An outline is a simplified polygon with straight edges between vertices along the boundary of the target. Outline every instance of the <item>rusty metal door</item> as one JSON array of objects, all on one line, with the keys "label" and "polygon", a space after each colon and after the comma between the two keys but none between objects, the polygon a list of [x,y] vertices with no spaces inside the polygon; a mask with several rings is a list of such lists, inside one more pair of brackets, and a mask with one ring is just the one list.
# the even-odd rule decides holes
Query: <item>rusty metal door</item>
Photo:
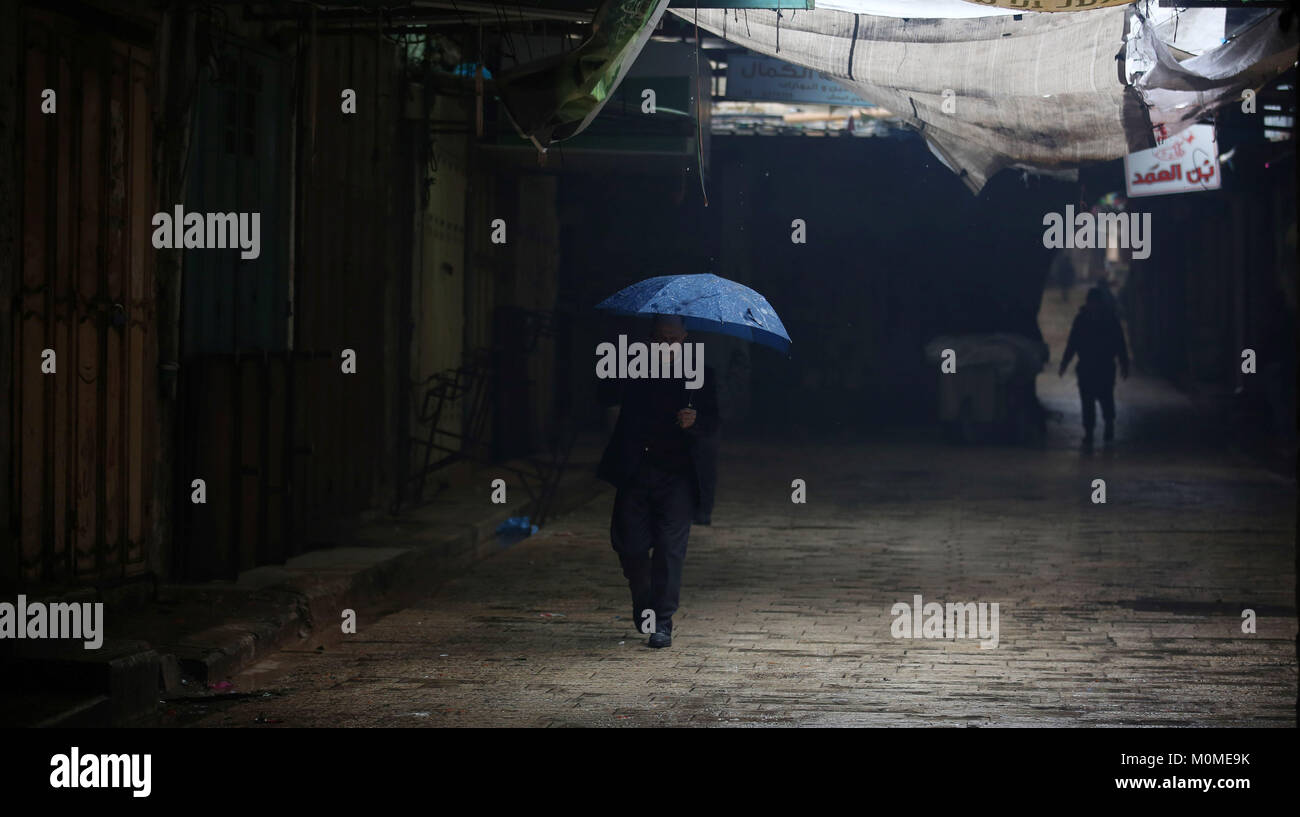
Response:
[{"label": "rusty metal door", "polygon": [[[133,575],[148,570],[146,546],[152,525],[152,466],[156,447],[154,415],[156,365],[151,220],[156,198],[150,170],[150,51],[80,27],[75,21],[39,11],[27,11],[23,21],[22,140],[22,278],[15,301],[14,436],[13,478],[18,502],[19,574],[24,581],[91,582]],[[45,89],[54,91],[54,112],[41,111]]]}]

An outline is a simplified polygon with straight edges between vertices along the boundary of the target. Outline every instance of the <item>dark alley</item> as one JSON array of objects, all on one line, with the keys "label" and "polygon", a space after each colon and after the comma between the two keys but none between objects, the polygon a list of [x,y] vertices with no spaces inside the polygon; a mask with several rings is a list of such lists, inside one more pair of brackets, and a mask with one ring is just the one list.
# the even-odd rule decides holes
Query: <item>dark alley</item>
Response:
[{"label": "dark alley", "polygon": [[[919,783],[922,798],[969,796],[965,767],[1002,804],[1132,797],[1124,788],[1214,791],[1214,808],[1248,808],[1247,796],[1279,798],[1295,777],[1297,712],[1300,308],[1299,0],[0,0],[0,726],[18,736],[0,763],[0,788],[66,809],[120,802],[226,811],[290,793],[290,808],[344,808],[346,795],[439,808],[460,788],[528,792],[636,780],[654,796],[695,770],[676,729],[699,729],[702,759],[743,764],[747,788],[821,778],[881,789]],[[846,773],[798,768],[825,760],[810,729],[854,729]],[[613,751],[574,753],[563,729],[606,729]],[[512,786],[487,780],[505,762],[526,773]],[[430,727],[458,740],[428,744]]]},{"label": "dark alley", "polygon": [[[686,585],[691,598],[671,655],[649,652],[626,614],[605,531],[613,492],[602,495],[408,607],[360,624],[357,635],[273,654],[234,679],[235,688],[253,696],[225,704],[210,699],[179,707],[172,719],[207,726],[306,726],[917,725],[1082,725],[1285,726],[1294,719],[1294,483],[1227,449],[1187,399],[1155,379],[1133,378],[1118,388],[1120,420],[1115,448],[1081,456],[1078,400],[1071,381],[1043,373],[1038,387],[1054,418],[1046,450],[954,448],[918,439],[815,441],[791,445],[739,440],[726,444],[715,525],[693,531]],[[891,639],[891,606],[921,589],[939,600],[978,598],[1001,602],[1001,643],[989,651],[972,642]],[[1070,306],[1048,298],[1040,318],[1055,361],[1065,340],[1052,332]],[[791,504],[789,484],[796,477],[808,481],[808,504]],[[1240,631],[1243,609],[1255,609],[1260,625],[1253,636]],[[1091,481],[1107,480],[1107,504],[1091,503]]]}]

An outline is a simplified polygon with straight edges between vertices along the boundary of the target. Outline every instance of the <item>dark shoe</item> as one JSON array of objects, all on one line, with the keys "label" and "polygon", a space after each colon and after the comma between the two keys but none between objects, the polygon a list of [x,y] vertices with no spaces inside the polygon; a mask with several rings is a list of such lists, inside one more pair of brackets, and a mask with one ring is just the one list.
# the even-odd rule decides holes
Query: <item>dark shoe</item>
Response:
[{"label": "dark shoe", "polygon": [[672,641],[671,637],[672,627],[672,622],[669,620],[657,623],[656,630],[650,637],[647,645],[651,648],[665,648],[671,646]]}]

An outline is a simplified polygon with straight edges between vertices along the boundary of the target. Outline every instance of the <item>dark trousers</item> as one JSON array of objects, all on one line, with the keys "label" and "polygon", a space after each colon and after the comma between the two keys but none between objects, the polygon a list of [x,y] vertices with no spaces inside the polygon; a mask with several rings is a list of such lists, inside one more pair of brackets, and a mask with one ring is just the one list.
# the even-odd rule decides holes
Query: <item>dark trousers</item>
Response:
[{"label": "dark trousers", "polygon": [[1107,426],[1112,425],[1115,417],[1114,388],[1114,369],[1092,373],[1080,373],[1078,384],[1082,405],[1083,424],[1086,432],[1091,434],[1095,425],[1096,415],[1095,403],[1100,402],[1104,421]]},{"label": "dark trousers", "polygon": [[668,621],[678,608],[685,554],[696,501],[694,480],[691,476],[668,473],[644,462],[635,474],[617,491],[611,523],[611,542],[618,555],[631,592],[636,617],[635,626],[640,630],[642,610],[654,609],[656,622]]}]

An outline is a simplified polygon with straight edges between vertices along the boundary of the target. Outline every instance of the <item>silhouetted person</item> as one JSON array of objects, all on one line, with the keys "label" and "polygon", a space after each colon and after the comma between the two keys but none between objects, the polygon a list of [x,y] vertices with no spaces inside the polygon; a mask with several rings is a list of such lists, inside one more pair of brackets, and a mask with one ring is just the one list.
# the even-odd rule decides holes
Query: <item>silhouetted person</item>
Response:
[{"label": "silhouetted person", "polygon": [[1113,439],[1115,410],[1113,393],[1115,382],[1115,360],[1119,361],[1120,372],[1126,380],[1129,372],[1129,359],[1123,331],[1116,312],[1110,305],[1108,296],[1097,287],[1088,291],[1086,302],[1074,320],[1059,371],[1062,377],[1076,353],[1080,359],[1076,368],[1085,432],[1084,444],[1092,444],[1095,421],[1095,402],[1100,402],[1105,425],[1104,438],[1107,442]]},{"label": "silhouetted person", "polygon": [[[705,367],[702,387],[687,390],[685,378],[647,378],[626,380],[618,422],[599,465],[598,476],[617,487],[611,523],[611,542],[619,558],[632,595],[634,627],[646,620],[645,610],[653,610],[655,628],[647,646],[658,648],[671,646],[672,617],[678,608],[683,568],[691,523],[709,524],[716,481],[716,443],[719,420],[712,368]],[[683,343],[688,335],[679,317],[661,316],[656,319],[651,340],[658,343]]]}]

